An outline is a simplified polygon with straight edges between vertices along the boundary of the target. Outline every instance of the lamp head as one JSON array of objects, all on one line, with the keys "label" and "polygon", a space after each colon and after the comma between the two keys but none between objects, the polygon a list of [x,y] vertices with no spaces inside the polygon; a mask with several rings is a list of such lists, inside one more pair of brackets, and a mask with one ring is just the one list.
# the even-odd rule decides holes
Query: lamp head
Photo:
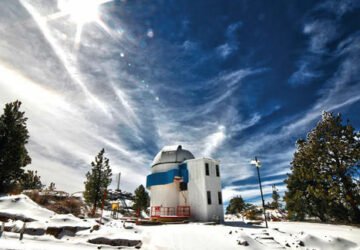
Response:
[{"label": "lamp head", "polygon": [[250,163],[251,164],[256,166],[254,167],[259,167],[257,168],[261,167],[261,163],[257,158],[256,156],[254,161],[253,159]]}]

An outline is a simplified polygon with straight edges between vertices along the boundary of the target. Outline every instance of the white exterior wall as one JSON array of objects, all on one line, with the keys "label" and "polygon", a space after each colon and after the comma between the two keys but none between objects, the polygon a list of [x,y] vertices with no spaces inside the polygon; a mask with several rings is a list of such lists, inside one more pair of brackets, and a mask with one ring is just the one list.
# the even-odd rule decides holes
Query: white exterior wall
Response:
[{"label": "white exterior wall", "polygon": [[161,185],[156,185],[151,187],[150,190],[150,195],[151,197],[150,202],[150,206],[176,207],[179,205],[179,193],[178,184],[176,183],[169,183],[171,184]]},{"label": "white exterior wall", "polygon": [[[205,163],[209,163],[209,176],[205,175],[206,191],[210,191],[211,193],[211,205],[207,205],[207,214],[208,220],[215,220],[219,219],[221,222],[224,221],[224,217],[223,204],[222,204],[219,204],[219,200],[218,193],[221,192],[221,197],[222,203],[223,203],[222,195],[221,176],[220,166],[219,162],[211,159],[206,159],[205,157],[203,166],[204,172],[205,174]],[[216,165],[219,165],[219,169],[220,175],[216,177]]]},{"label": "white exterior wall", "polygon": [[[191,210],[192,218],[196,220],[205,221],[211,221],[217,218],[223,221],[224,214],[223,211],[223,205],[218,203],[218,192],[222,192],[221,182],[221,178],[216,176],[216,165],[219,165],[219,169],[220,167],[219,162],[212,159],[204,158],[200,159],[195,159],[186,161],[187,163],[189,173],[188,194],[189,205],[191,206]],[[211,191],[211,205],[208,205],[207,198],[207,191]],[[206,175],[205,167],[205,163],[209,163],[209,176]],[[220,174],[221,177],[221,171]]]},{"label": "white exterior wall", "polygon": [[[178,184],[176,183],[169,183],[171,184],[161,185],[156,185],[151,187],[150,190],[150,206],[177,207],[179,204],[179,191]],[[177,168],[177,164],[175,163],[164,163],[156,165],[151,169],[152,173],[163,172],[165,172],[172,169]]]},{"label": "white exterior wall", "polygon": [[204,176],[205,174],[202,159],[195,159],[186,161],[189,174],[188,191],[188,203],[190,207],[191,211],[191,217],[196,220],[203,221],[207,221],[207,203],[206,194],[205,187],[206,189]]}]

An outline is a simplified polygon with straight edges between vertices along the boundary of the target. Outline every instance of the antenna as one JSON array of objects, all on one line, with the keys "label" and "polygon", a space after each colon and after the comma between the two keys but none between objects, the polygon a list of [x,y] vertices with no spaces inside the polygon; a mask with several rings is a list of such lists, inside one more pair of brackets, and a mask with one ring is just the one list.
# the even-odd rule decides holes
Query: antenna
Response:
[{"label": "antenna", "polygon": [[121,176],[121,172],[119,172],[118,177],[117,186],[117,190],[120,190],[120,182]]}]

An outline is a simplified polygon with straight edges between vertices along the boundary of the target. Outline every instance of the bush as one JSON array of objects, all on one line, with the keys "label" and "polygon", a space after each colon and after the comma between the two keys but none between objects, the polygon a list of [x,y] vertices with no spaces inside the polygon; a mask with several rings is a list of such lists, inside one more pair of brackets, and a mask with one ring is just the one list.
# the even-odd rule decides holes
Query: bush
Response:
[{"label": "bush", "polygon": [[75,216],[79,216],[81,213],[81,209],[84,205],[81,201],[74,197],[60,197],[48,195],[42,195],[37,191],[32,191],[28,193],[27,194],[31,200],[44,207],[59,214],[66,214],[70,213],[74,215]]},{"label": "bush", "polygon": [[37,190],[34,190],[28,193],[27,194],[28,197],[38,204],[44,206],[48,204],[49,204],[49,200],[46,196],[42,195],[41,196]]},{"label": "bush", "polygon": [[50,204],[47,206],[46,206],[48,209],[53,211],[59,214],[66,214],[70,213],[74,215],[74,216],[78,216],[81,214],[81,210],[82,202],[73,197],[69,197],[62,200],[56,201],[52,204]]}]

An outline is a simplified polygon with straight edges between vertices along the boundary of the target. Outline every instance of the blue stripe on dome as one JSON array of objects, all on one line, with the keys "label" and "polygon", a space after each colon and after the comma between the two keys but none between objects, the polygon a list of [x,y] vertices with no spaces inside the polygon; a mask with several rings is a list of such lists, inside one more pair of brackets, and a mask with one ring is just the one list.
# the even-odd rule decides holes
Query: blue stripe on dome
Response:
[{"label": "blue stripe on dome", "polygon": [[179,165],[175,168],[165,172],[160,172],[151,174],[147,176],[146,187],[148,188],[152,186],[159,185],[163,185],[171,183],[173,183],[175,177],[181,177],[183,180],[183,182],[188,183],[189,177],[186,163],[184,163]]}]

